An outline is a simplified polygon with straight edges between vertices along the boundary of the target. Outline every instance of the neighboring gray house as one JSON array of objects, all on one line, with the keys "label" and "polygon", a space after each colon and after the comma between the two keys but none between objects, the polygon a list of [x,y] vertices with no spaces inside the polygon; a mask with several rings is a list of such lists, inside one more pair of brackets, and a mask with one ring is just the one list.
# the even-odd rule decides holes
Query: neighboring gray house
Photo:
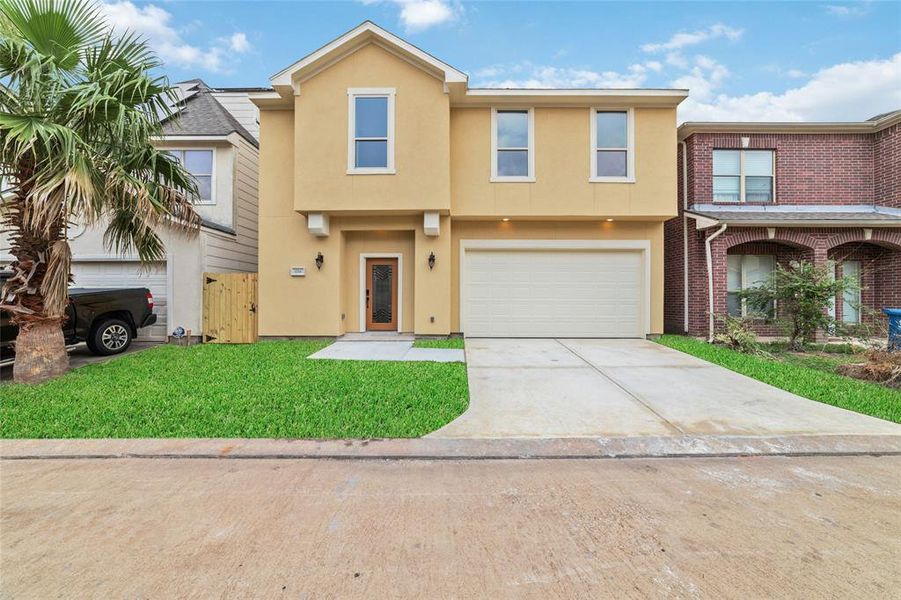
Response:
[{"label": "neighboring gray house", "polygon": [[[134,255],[118,256],[107,251],[103,244],[103,227],[71,226],[69,234],[73,255],[72,274],[77,287],[148,287],[154,295],[157,324],[139,333],[139,339],[165,341],[176,327],[181,326],[195,337],[202,334],[202,272],[255,272],[257,268],[258,133],[257,107],[248,99],[248,89],[238,88],[212,89],[199,79],[176,84],[178,90],[177,117],[163,124],[165,135],[157,145],[174,153],[196,178],[202,196],[197,207],[204,223],[200,233],[192,238],[161,230],[167,252],[165,260],[143,267]],[[0,264],[11,260],[4,237],[0,233]]]}]

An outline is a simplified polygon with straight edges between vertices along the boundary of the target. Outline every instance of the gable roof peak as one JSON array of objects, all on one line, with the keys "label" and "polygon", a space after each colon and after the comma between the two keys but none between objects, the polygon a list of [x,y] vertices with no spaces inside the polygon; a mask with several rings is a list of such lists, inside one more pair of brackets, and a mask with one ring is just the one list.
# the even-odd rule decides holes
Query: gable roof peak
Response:
[{"label": "gable roof peak", "polygon": [[442,77],[445,83],[466,83],[469,77],[462,72],[369,20],[365,20],[357,26],[272,76],[271,83],[277,91],[286,91],[294,86],[296,81],[308,74],[314,73],[337,58],[344,56],[370,43],[375,42],[385,46],[424,69]]}]

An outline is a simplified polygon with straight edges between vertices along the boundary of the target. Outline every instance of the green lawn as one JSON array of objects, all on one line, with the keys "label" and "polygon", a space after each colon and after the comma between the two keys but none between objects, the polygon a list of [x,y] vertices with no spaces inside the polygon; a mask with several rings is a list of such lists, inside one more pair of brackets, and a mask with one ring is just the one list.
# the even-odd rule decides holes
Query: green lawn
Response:
[{"label": "green lawn", "polygon": [[895,422],[901,423],[901,392],[878,384],[852,379],[833,372],[834,366],[849,359],[815,356],[786,358],[782,361],[778,354],[773,358],[743,354],[718,345],[713,345],[690,337],[669,335],[664,335],[657,341],[664,345],[695,356],[807,398]]},{"label": "green lawn", "polygon": [[327,342],[271,341],[248,345],[200,345],[188,348],[166,345],[116,359],[108,363],[85,366],[51,382],[37,386],[13,385],[0,386],[0,437],[9,438],[245,437],[250,438],[350,438],[417,437],[439,428],[463,412],[468,404],[468,388],[465,364],[455,363],[310,360],[305,357],[325,346]]},{"label": "green lawn", "polygon": [[414,342],[414,347],[419,348],[457,349],[464,349],[464,338],[460,337],[452,337],[448,338],[442,338],[428,339],[430,338],[416,339]]}]

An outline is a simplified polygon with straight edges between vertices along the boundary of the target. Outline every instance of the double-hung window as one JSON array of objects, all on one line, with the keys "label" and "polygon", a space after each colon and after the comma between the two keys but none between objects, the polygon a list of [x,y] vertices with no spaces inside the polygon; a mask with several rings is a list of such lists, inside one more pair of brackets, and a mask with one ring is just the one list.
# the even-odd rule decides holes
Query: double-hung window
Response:
[{"label": "double-hung window", "polygon": [[535,180],[534,165],[534,119],[532,109],[492,109],[492,181],[513,181],[530,182]]},{"label": "double-hung window", "polygon": [[353,88],[348,90],[348,121],[349,125],[348,138],[348,174],[394,174],[394,89]]},{"label": "double-hung window", "polygon": [[771,317],[774,315],[774,305],[771,301],[763,310],[756,307],[749,307],[746,301],[740,297],[740,292],[745,289],[749,289],[767,282],[775,268],[775,261],[772,255],[733,255],[729,254],[727,258],[727,311],[729,315],[742,317],[752,315],[763,315]]},{"label": "double-hung window", "polygon": [[634,182],[634,149],[633,114],[631,110],[611,110],[591,109],[591,181],[602,182]]},{"label": "double-hung window", "polygon": [[183,150],[168,150],[169,154],[176,158],[183,167],[192,175],[196,182],[199,194],[196,204],[215,204],[214,187],[214,151],[210,149],[185,149]]},{"label": "double-hung window", "polygon": [[774,201],[774,152],[769,150],[713,150],[713,202],[747,202],[766,203]]}]

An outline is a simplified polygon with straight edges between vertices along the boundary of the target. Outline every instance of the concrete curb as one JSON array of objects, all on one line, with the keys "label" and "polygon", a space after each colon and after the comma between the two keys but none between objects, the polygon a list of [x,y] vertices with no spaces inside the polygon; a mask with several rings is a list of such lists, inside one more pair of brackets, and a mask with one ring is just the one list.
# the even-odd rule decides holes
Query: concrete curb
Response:
[{"label": "concrete curb", "polygon": [[434,439],[310,440],[254,439],[98,439],[0,440],[0,460],[43,459],[115,459],[119,458],[236,459],[465,460],[514,459],[585,459],[840,455],[901,455],[901,435],[799,435],[762,437],[738,436],[689,436],[667,437],[517,439]]}]

